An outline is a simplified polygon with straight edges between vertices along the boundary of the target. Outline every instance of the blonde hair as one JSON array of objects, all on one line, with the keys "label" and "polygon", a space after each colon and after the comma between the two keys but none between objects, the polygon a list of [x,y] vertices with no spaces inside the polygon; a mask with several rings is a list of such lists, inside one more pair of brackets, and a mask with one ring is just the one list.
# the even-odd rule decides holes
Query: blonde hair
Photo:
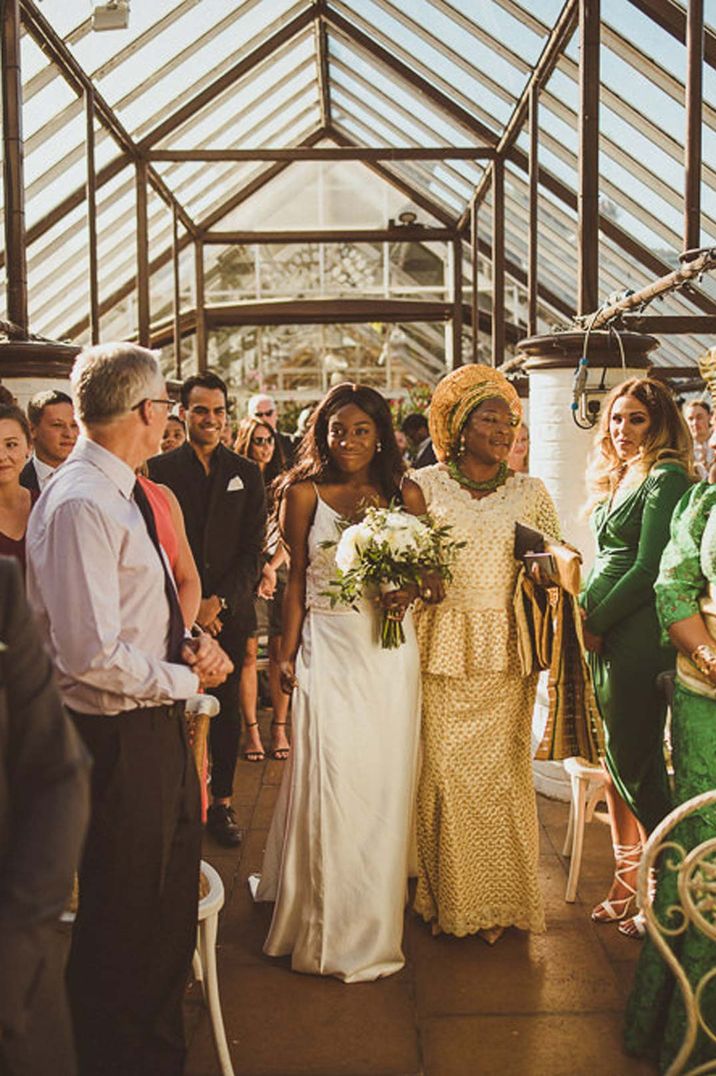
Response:
[{"label": "blonde hair", "polygon": [[630,463],[626,480],[630,486],[640,484],[657,463],[671,462],[682,466],[693,482],[699,480],[694,465],[692,440],[688,428],[670,389],[662,382],[649,378],[633,378],[614,387],[605,399],[587,468],[587,483],[589,494],[587,510],[612,495],[624,473],[624,464],[619,459],[613,445],[610,432],[611,414],[616,401],[625,396],[633,397],[648,410],[650,425],[636,459]]}]

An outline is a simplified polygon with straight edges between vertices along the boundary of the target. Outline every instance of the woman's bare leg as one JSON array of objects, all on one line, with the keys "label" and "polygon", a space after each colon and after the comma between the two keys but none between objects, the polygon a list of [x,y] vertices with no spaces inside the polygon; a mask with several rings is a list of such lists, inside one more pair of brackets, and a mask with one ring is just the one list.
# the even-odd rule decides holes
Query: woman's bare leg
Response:
[{"label": "woman's bare leg", "polygon": [[615,872],[606,900],[611,902],[613,915],[601,904],[594,909],[592,916],[595,920],[605,922],[625,917],[632,910],[639,862],[645,835],[643,828],[619,794],[605,768],[606,779],[605,792],[615,859]]},{"label": "woman's bare leg", "polygon": [[279,760],[287,757],[290,746],[286,733],[286,724],[289,707],[290,697],[281,690],[279,675],[279,667],[281,640],[281,636],[272,636],[269,640],[269,664],[268,668],[269,688],[272,703],[273,715],[271,730],[271,755],[279,754]]},{"label": "woman's bare leg", "polygon": [[248,761],[262,761],[264,757],[264,750],[259,732],[257,716],[258,696],[257,659],[258,641],[256,637],[251,637],[247,641],[245,654],[241,672],[239,687],[239,695],[240,705],[246,731],[246,745],[243,752]]}]

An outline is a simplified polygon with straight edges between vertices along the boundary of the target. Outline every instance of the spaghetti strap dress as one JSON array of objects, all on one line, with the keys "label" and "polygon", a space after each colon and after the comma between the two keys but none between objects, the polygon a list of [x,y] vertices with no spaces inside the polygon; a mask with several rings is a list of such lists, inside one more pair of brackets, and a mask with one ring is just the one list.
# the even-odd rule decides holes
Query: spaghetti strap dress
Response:
[{"label": "spaghetti strap dress", "polygon": [[335,550],[322,544],[338,540],[340,517],[319,495],[309,536],[305,618],[296,664],[297,683],[292,700],[293,744],[269,833],[256,900],[276,901],[265,951],[270,956],[290,955],[292,968],[299,972],[334,976],[348,983],[372,980],[397,972],[404,964],[402,941],[417,775],[420,710],[420,677],[418,648],[410,612],[404,619],[406,642],[396,650],[382,650],[379,639],[380,613],[368,602],[361,603],[358,612],[342,606],[332,609],[324,591],[335,572]]}]

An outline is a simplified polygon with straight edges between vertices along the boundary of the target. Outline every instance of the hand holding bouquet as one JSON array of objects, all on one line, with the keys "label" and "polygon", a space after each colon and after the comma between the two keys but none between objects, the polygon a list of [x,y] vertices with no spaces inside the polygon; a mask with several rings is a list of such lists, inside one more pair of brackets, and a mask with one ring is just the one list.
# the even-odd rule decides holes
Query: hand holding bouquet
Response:
[{"label": "hand holding bouquet", "polygon": [[[392,505],[386,508],[370,507],[361,522],[345,526],[337,543],[335,556],[337,572],[327,591],[332,606],[342,604],[354,607],[360,598],[378,596],[406,588],[420,588],[427,577],[449,579],[451,565],[456,551],[462,544],[451,539],[451,529],[448,525],[437,527],[426,517],[413,516],[400,506]],[[384,609],[381,631],[382,648],[394,649],[406,641],[401,616],[390,609]],[[323,543],[328,546],[336,543]]]}]

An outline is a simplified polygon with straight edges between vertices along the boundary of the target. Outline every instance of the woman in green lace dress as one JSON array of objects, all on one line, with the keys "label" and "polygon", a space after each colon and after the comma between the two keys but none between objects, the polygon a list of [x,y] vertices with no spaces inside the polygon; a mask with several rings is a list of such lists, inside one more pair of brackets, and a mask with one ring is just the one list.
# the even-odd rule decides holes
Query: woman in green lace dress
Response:
[{"label": "woman in green lace dress", "polygon": [[[679,652],[671,729],[676,805],[716,787],[716,626],[711,609],[716,610],[716,486],[698,484],[682,499],[673,517],[670,542],[666,548],[655,588],[658,614],[662,627]],[[662,1072],[668,1068],[681,1044],[685,1029],[685,1016],[679,988],[655,947],[647,940],[638,968],[634,988],[627,1010],[626,1050],[658,1061]],[[716,963],[716,944],[691,929],[673,941],[681,965],[694,986]],[[709,808],[689,817],[676,828],[672,837],[687,850],[716,835],[716,810]],[[657,886],[654,909],[660,922],[669,925],[666,908],[678,902],[675,873],[665,871]],[[716,1059],[716,1045],[701,1032],[688,1062],[688,1069]],[[716,992],[713,985],[705,993],[704,1016],[716,1033]],[[700,669],[690,659],[695,657]]]},{"label": "woman in green lace dress", "polygon": [[656,688],[658,673],[674,667],[674,650],[661,644],[653,592],[661,555],[667,542],[673,509],[691,482],[691,438],[669,388],[651,379],[632,379],[616,387],[605,401],[588,478],[595,508],[591,520],[597,543],[597,557],[582,594],[585,639],[598,705],[605,725],[606,767],[609,778],[606,789],[615,859],[615,875],[608,896],[593,910],[592,918],[599,923],[619,922],[623,933],[639,933],[632,919],[637,870],[644,838],[672,808],[662,745],[667,704]]}]

